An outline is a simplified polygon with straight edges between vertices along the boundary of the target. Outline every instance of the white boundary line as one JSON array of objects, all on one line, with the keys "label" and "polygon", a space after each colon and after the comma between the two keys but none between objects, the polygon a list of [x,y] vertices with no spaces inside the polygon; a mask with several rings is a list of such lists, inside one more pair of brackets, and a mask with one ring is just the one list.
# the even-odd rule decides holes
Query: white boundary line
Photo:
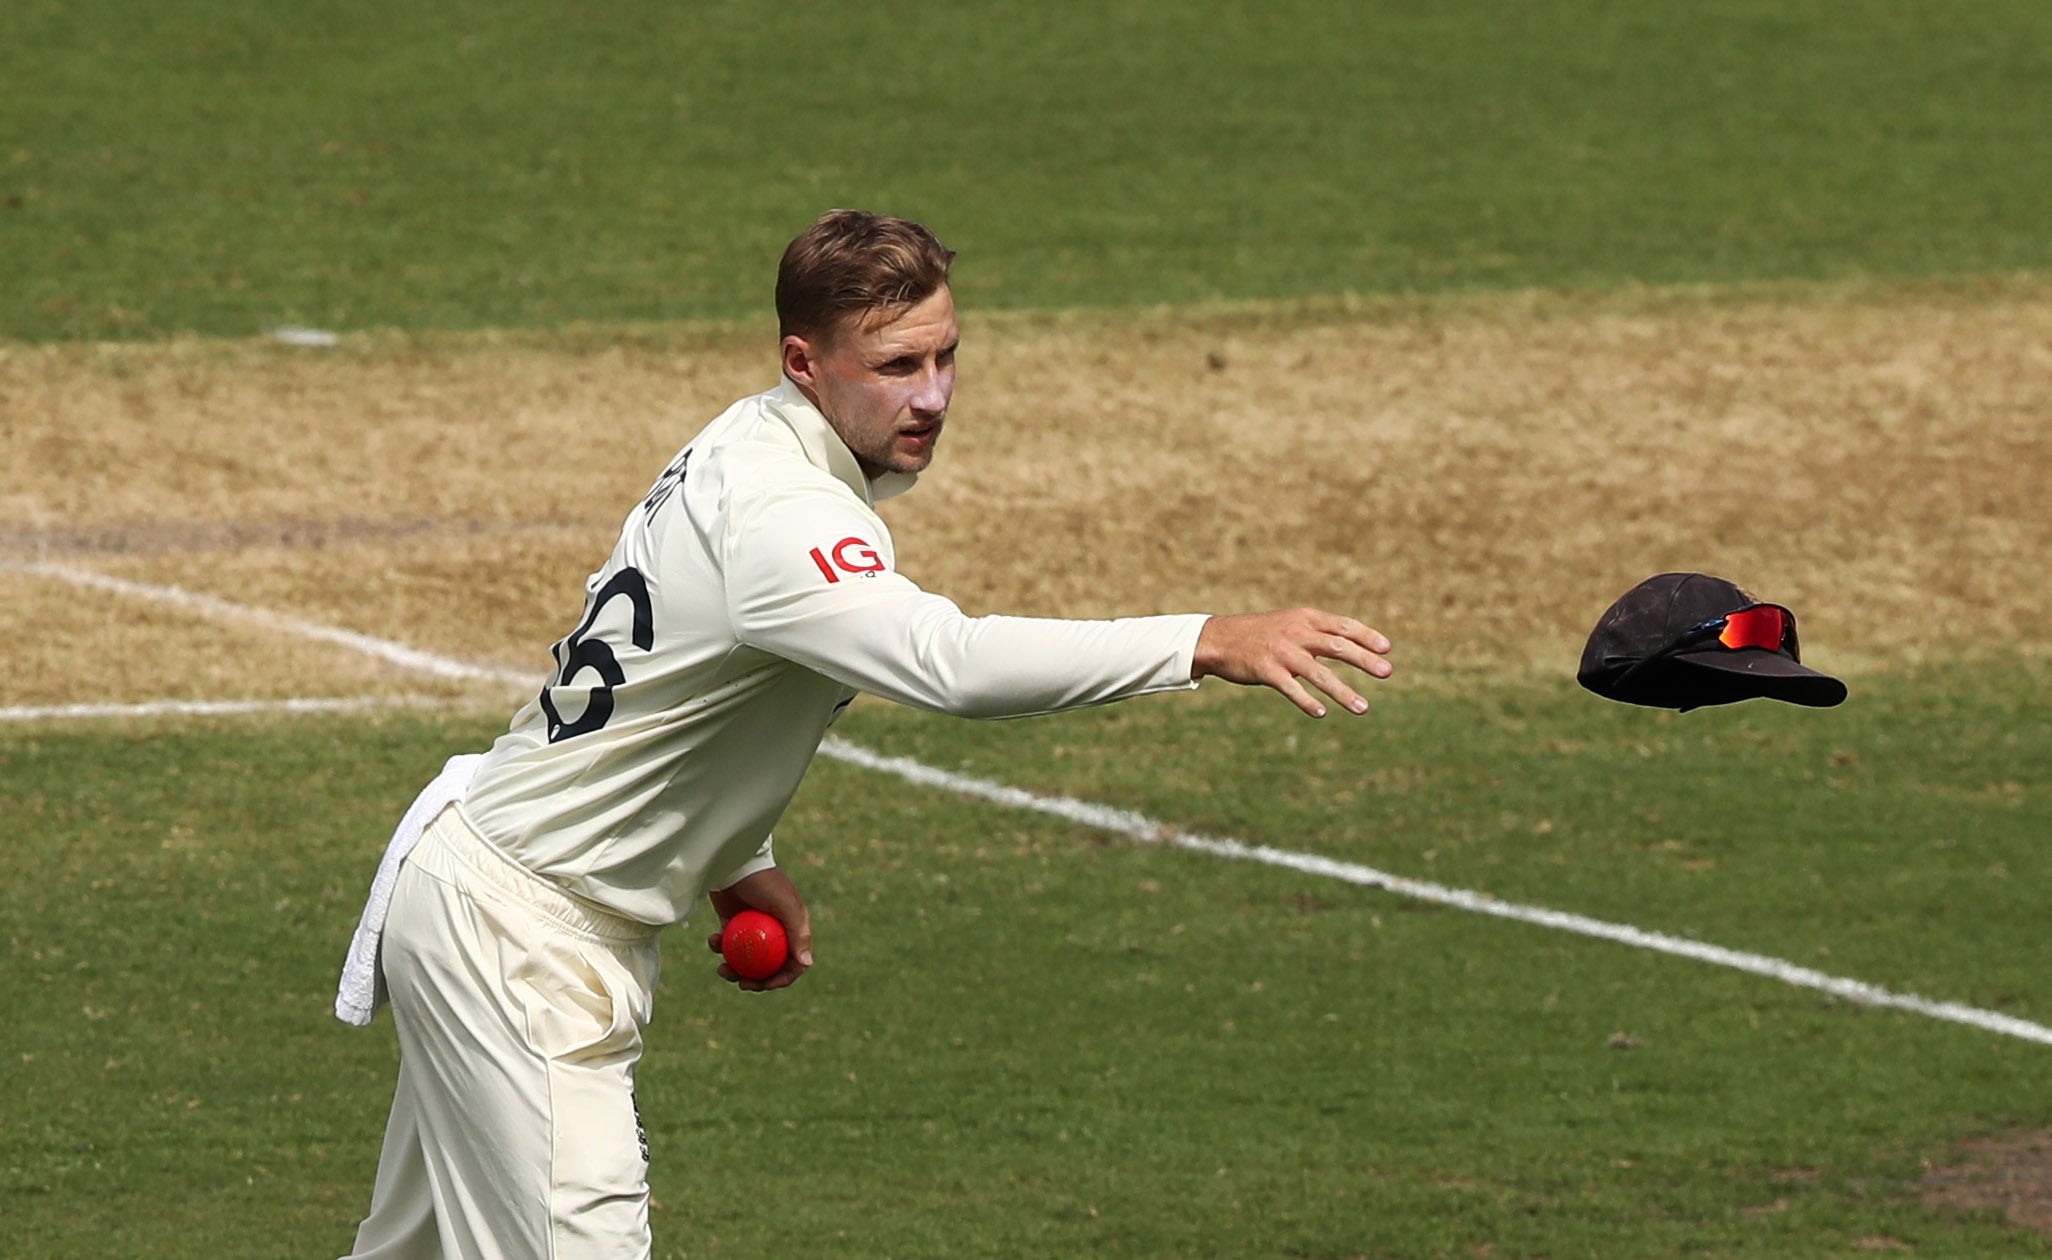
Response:
[{"label": "white boundary line", "polygon": [[[1377,889],[1421,901],[1568,932],[1749,973],[1870,1006],[1897,1009],[2045,1045],[2052,1045],[2052,1028],[1983,1009],[1896,992],[1869,983],[1831,975],[1781,960],[1546,908],[1498,900],[1485,894],[1404,878],[1364,866],[1310,854],[1180,831],[1140,814],[1067,797],[1041,795],[988,780],[951,773],[908,758],[885,756],[832,736],[819,749],[828,758],[930,788],[947,791],[1013,809],[1044,814],[1133,839],[1229,859],[1255,862]],[[78,585],[241,620],[361,651],[399,666],[446,678],[477,678],[526,683],[534,680],[519,671],[468,664],[395,643],[270,613],[172,587],[130,582],[63,565],[1,566]]]}]

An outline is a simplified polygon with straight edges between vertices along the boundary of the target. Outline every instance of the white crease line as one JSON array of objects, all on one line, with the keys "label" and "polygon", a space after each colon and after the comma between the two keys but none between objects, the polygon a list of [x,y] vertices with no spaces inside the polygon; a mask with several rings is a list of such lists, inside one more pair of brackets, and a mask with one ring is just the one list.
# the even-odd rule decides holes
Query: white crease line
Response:
[{"label": "white crease line", "polygon": [[143,599],[226,618],[249,621],[277,630],[355,650],[397,666],[447,679],[478,679],[527,685],[538,681],[538,675],[529,672],[462,662],[387,640],[285,616],[172,586],[138,583],[64,565],[40,564],[0,564],[2,569],[68,582],[74,585]]},{"label": "white crease line", "polygon": [[[884,756],[832,736],[821,747],[822,756],[906,780],[1020,810],[1047,814],[1144,842],[1281,867],[1459,909],[1561,930],[1746,972],[1872,1006],[1897,1009],[2051,1046],[2052,1028],[1978,1008],[1901,993],[1775,959],[1564,912],[1503,901],[1478,893],[1400,877],[1364,866],[1303,853],[1179,831],[1134,812],[1064,797],[1040,795],[1007,785],[948,772],[908,758]],[[467,664],[399,644],[281,616],[183,590],[123,581],[63,565],[6,566],[91,587],[239,618],[362,651],[392,663],[442,677],[468,677],[527,683],[535,680],[519,671]]]},{"label": "white crease line", "polygon": [[1872,984],[1834,976],[1780,960],[1564,912],[1499,900],[1479,893],[1396,876],[1369,867],[1310,854],[1178,831],[1143,815],[1067,797],[1044,796],[991,781],[950,773],[907,758],[884,756],[831,736],[820,751],[828,757],[926,786],[1025,811],[1039,812],[1134,839],[1231,859],[1250,861],[1379,889],[1421,901],[1570,932],[1751,973],[1872,1006],[1900,1009],[2052,1046],[2052,1029],[2024,1020],[1959,1004],[1896,993]]},{"label": "white crease line", "polygon": [[212,716],[278,712],[298,714],[361,710],[379,707],[428,707],[443,703],[431,697],[402,696],[396,697],[294,698],[271,700],[215,701],[159,701],[119,704],[79,704],[55,706],[21,706],[0,708],[0,721],[20,722],[68,719],[91,719],[162,716]]}]

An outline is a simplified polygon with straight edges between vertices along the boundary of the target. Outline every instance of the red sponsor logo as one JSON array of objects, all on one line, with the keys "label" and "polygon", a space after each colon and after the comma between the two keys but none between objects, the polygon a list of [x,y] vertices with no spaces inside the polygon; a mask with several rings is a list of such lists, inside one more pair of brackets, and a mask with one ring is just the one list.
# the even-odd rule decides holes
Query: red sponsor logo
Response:
[{"label": "red sponsor logo", "polygon": [[840,573],[863,575],[884,571],[886,564],[872,544],[861,538],[850,536],[834,544],[829,553],[819,548],[812,548],[808,553],[829,583],[838,583],[841,579]]}]

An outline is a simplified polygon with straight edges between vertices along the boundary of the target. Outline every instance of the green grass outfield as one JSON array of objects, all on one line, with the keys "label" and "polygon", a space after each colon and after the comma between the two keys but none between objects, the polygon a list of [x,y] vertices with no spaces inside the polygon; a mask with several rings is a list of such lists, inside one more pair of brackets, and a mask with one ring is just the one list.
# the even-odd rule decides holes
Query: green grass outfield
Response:
[{"label": "green grass outfield", "polygon": [[15,0],[0,9],[0,338],[135,337],[187,330],[246,336],[280,324],[474,329],[758,314],[778,249],[822,207],[857,204],[924,217],[965,254],[957,285],[972,307],[1106,305],[1438,289],[1984,273],[2051,267],[2052,7],[2035,0],[1913,4],[1892,0],[1719,0],[1691,5],[1514,0],[1232,4],[1213,0],[799,6],[636,0],[592,6],[470,0],[283,6],[218,1],[166,6],[123,0]]},{"label": "green grass outfield", "polygon": [[[2031,0],[1607,3],[845,5],[366,3],[343,7],[20,0],[0,7],[0,339],[247,335],[270,327],[555,328],[764,313],[775,251],[822,207],[858,203],[928,218],[964,253],[958,285],[970,309],[1171,303],[1360,292],[1964,275],[2052,269],[2052,7]],[[1927,1257],[2045,1256],[2040,1236],[1918,1205],[1920,1171],[1964,1136],[2047,1127],[2052,1050],[1977,1029],[1853,1005],[1754,977],[1308,877],[1122,841],[823,762],[781,832],[820,916],[820,968],[794,991],[757,1000],[722,987],[677,933],[642,1076],[662,1256],[1828,1257],[1900,1243]],[[1888,987],[2052,1024],[2043,976],[2052,746],[2040,641],[1976,667],[1854,678],[1854,699],[1828,714],[1760,704],[1675,718],[1601,703],[1563,681],[1381,688],[1370,720],[1306,723],[1275,697],[1223,692],[992,727],[858,705],[842,732],[869,745],[1022,786],[1136,808],[1169,822],[1761,953]],[[0,726],[0,1257],[258,1257],[339,1255],[366,1203],[395,1059],[389,1024],[358,1033],[329,1018],[333,978],[384,835],[443,757],[484,744],[503,720],[451,715]]]},{"label": "green grass outfield", "polygon": [[[1971,1028],[1854,1005],[1728,970],[1402,900],[1378,891],[1126,841],[823,762],[781,830],[783,852],[816,902],[821,963],[797,990],[760,999],[721,986],[686,932],[673,935],[640,1093],[654,1148],[659,1255],[1042,1256],[1472,1256],[1835,1256],[1887,1237],[1929,1256],[2047,1255],[2039,1237],[1918,1206],[1919,1174],[1961,1135],[2043,1123],[2052,1050]],[[1439,695],[1389,688],[1369,721],[1307,723],[1276,698],[1240,692],[992,726],[859,706],[844,734],[978,775],[1141,809],[1167,821],[1772,954],[1839,974],[2052,1023],[2040,976],[2052,733],[2004,673],[1986,670],[1875,682],[1832,714],[1759,705],[1674,718],[1602,704],[1564,686]],[[394,1062],[389,1023],[358,1033],[327,1017],[334,973],[384,830],[445,755],[488,740],[497,723],[413,718],[148,724],[0,734],[0,811],[23,825],[0,898],[10,974],[0,1154],[10,1256],[254,1257],[339,1254],[368,1192]]]}]

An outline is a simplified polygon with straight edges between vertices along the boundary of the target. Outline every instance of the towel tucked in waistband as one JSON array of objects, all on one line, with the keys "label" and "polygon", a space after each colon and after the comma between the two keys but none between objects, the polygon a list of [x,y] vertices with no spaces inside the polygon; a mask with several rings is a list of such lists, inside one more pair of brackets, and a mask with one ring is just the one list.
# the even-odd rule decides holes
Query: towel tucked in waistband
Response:
[{"label": "towel tucked in waistband", "polygon": [[356,1026],[367,1026],[387,998],[379,962],[380,942],[399,870],[430,823],[447,806],[464,798],[482,754],[467,754],[451,757],[437,776],[419,794],[403,816],[382,857],[344,963],[334,1010],[337,1018]]}]

